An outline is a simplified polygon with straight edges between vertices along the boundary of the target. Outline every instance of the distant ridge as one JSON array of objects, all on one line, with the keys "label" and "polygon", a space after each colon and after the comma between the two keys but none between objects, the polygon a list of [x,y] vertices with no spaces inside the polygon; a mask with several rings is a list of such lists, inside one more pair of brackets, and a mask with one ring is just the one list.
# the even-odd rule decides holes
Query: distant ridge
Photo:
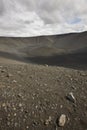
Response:
[{"label": "distant ridge", "polygon": [[24,60],[24,61],[30,57],[39,57],[44,56],[42,57],[51,56],[64,54],[79,53],[84,53],[84,51],[87,52],[87,32],[84,32],[80,33],[72,33],[59,35],[45,36],[29,37],[0,37],[0,57],[6,58],[10,58],[10,55],[12,60],[12,54],[14,58],[16,61],[16,57],[19,60]]},{"label": "distant ridge", "polygon": [[0,38],[31,38],[42,37],[46,37],[59,36],[59,37],[61,36],[74,35],[79,34],[83,35],[81,34],[86,35],[87,33],[87,31],[82,31],[84,32],[73,32],[60,34],[48,34],[42,35],[28,36],[23,36],[25,37],[17,36],[0,36]]}]

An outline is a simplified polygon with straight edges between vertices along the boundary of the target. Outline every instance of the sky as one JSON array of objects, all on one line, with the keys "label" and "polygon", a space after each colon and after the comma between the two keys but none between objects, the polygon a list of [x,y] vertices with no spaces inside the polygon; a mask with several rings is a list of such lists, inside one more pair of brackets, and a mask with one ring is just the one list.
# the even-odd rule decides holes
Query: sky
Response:
[{"label": "sky", "polygon": [[86,31],[87,29],[87,0],[0,0],[0,36],[19,36],[24,37],[42,35],[63,34],[65,33],[76,32]]}]

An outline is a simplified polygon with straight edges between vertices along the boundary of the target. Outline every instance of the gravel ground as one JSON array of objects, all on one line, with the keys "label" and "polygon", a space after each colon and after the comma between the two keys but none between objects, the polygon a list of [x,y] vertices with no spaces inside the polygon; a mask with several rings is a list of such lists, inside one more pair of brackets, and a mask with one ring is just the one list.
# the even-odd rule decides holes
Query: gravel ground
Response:
[{"label": "gravel ground", "polygon": [[[80,70],[82,69],[75,69],[62,67],[54,66],[43,65],[23,64],[0,64],[0,130],[87,130],[87,71],[86,69]],[[62,114],[66,117],[64,120],[66,122],[62,125],[64,126],[59,126],[59,121]],[[70,94],[72,94],[71,96],[70,98]]]}]

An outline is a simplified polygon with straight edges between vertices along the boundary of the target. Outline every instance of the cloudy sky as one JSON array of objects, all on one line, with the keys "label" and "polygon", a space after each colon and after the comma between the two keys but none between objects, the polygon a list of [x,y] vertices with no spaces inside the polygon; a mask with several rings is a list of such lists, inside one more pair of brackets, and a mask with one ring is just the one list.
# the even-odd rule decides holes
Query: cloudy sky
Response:
[{"label": "cloudy sky", "polygon": [[0,35],[7,36],[29,36],[42,35],[53,34],[57,34],[73,32],[79,32],[87,30],[87,0],[0,0]]}]

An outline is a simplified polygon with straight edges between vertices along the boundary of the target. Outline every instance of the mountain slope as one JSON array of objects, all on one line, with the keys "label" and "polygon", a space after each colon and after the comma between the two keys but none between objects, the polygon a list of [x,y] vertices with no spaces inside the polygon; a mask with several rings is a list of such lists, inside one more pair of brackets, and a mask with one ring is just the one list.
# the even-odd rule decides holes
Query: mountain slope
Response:
[{"label": "mountain slope", "polygon": [[[36,37],[26,38],[20,38],[0,37],[0,51],[1,55],[0,57],[1,57],[5,58],[10,59],[10,55],[11,55],[11,60],[12,58],[12,54],[16,61],[17,56],[22,62],[26,62],[26,56],[28,60],[29,57],[44,56],[49,56],[49,57],[51,56],[64,54],[68,54],[75,53],[79,51],[79,53],[81,49],[81,53],[83,49],[87,48],[87,32],[82,32],[84,33],[69,34],[61,35],[45,36]],[[6,57],[6,52],[8,56],[9,54],[9,58],[7,55]],[[27,61],[27,62],[31,62],[29,61],[31,60]],[[2,62],[1,60],[0,62]]]}]

